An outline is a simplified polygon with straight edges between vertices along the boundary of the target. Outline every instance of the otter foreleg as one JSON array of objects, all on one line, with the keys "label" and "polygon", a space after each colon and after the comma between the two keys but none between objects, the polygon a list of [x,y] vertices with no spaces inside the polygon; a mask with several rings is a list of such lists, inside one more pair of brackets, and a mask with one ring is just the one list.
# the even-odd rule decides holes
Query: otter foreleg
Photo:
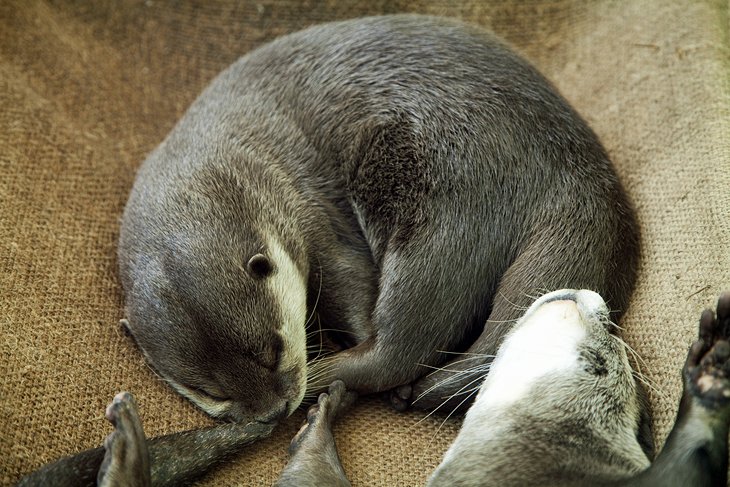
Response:
[{"label": "otter foreleg", "polygon": [[22,479],[19,484],[23,486],[55,485],[62,486],[100,485],[140,485],[173,486],[188,484],[204,475],[249,444],[270,434],[276,424],[252,423],[247,424],[233,423],[222,424],[209,428],[182,432],[150,439],[145,439],[132,397],[129,393],[119,393],[106,412],[116,429],[105,441],[106,453],[103,448],[88,450],[48,465]]},{"label": "otter foreleg", "polygon": [[[459,356],[411,385],[398,388],[392,395],[392,402],[397,409],[403,409],[412,403],[414,407],[427,410],[438,409],[445,412],[468,409],[505,336],[536,298],[547,292],[559,289],[589,289],[599,293],[613,309],[624,311],[627,306],[635,275],[635,252],[626,250],[626,257],[615,263],[615,268],[609,273],[605,257],[630,244],[609,238],[590,237],[591,233],[574,221],[569,227],[561,221],[548,224],[526,243],[517,257],[502,276],[491,303],[491,311],[482,331],[463,356]],[[620,316],[620,311],[614,311],[610,316],[615,322]]]},{"label": "otter foreleg", "polygon": [[684,387],[676,422],[663,449],[651,467],[637,476],[621,484],[629,486],[726,486],[728,466],[728,434],[730,423],[730,293],[724,293],[718,301],[716,318],[709,308],[702,313],[699,326],[699,337],[690,348],[683,372]]},{"label": "otter foreleg", "polygon": [[379,291],[371,317],[373,335],[357,345],[317,361],[309,370],[308,388],[310,392],[321,390],[337,378],[344,381],[348,389],[363,393],[381,392],[409,383],[423,375],[443,360],[443,352],[450,352],[460,343],[468,332],[484,289],[473,283],[485,281],[482,261],[473,262],[475,251],[465,239],[454,239],[453,235],[458,233],[458,222],[445,220],[430,234],[416,237],[398,247],[388,249],[381,261]]}]

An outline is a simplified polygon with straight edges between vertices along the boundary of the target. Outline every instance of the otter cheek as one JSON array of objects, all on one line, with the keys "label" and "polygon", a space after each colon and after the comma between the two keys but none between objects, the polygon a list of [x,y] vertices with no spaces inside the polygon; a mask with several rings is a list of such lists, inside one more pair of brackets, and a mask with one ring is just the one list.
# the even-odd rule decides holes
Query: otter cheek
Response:
[{"label": "otter cheek", "polygon": [[280,333],[283,343],[283,350],[278,369],[281,379],[281,395],[288,401],[290,412],[297,408],[304,396],[306,385],[306,337],[305,324],[307,317],[306,294],[306,280],[287,252],[276,239],[272,238],[267,242],[270,254],[277,267],[277,271],[266,280],[271,294],[278,300],[281,323]]},{"label": "otter cheek", "polygon": [[295,347],[288,346],[285,354],[286,358],[282,361],[279,374],[280,392],[282,397],[286,398],[290,405],[289,415],[300,405],[304,397],[306,390],[307,371],[306,354],[306,345],[302,344]]},{"label": "otter cheek", "polygon": [[210,397],[183,385],[168,378],[168,383],[179,393],[208,414],[213,417],[220,418],[224,418],[229,416],[232,401],[228,400],[216,400]]}]

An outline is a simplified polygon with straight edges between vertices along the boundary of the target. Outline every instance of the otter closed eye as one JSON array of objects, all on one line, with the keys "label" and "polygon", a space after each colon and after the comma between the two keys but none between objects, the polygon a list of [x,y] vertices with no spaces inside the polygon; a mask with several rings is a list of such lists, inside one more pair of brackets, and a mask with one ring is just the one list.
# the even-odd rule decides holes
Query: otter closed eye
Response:
[{"label": "otter closed eye", "polygon": [[231,399],[228,397],[224,397],[222,393],[218,392],[212,392],[208,390],[200,388],[192,387],[188,387],[192,390],[196,392],[204,395],[208,397],[213,400],[222,402],[224,401],[228,401]]}]

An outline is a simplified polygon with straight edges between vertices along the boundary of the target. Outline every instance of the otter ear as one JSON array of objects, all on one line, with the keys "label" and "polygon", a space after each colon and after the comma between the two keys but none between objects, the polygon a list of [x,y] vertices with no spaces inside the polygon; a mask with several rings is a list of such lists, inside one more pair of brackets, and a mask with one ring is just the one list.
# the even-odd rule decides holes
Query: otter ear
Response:
[{"label": "otter ear", "polygon": [[270,259],[266,256],[262,254],[254,254],[250,259],[247,264],[247,269],[254,277],[259,278],[264,278],[268,276],[274,271],[273,264]]}]

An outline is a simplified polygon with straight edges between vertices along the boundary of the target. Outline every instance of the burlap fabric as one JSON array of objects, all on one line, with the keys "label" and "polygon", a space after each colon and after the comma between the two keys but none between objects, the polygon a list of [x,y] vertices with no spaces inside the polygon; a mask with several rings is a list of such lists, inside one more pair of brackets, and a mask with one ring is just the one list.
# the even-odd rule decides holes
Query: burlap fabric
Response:
[{"label": "burlap fabric", "polygon": [[[651,386],[657,439],[662,442],[673,419],[680,387],[680,367],[694,334],[699,311],[730,286],[730,92],[728,8],[726,1],[576,1],[450,2],[445,0],[396,2],[263,0],[259,2],[189,4],[178,2],[33,2],[0,1],[0,426],[0,483],[10,484],[29,471],[60,456],[100,444],[111,428],[103,418],[104,407],[117,391],[129,390],[138,397],[147,434],[154,435],[211,424],[210,420],[157,379],[117,324],[123,313],[115,260],[119,218],[139,162],[165,135],[193,99],[215,74],[246,51],[276,36],[314,23],[363,15],[407,11],[456,16],[493,28],[531,58],[588,120],[607,147],[637,207],[644,239],[639,284],[624,323],[627,340],[643,358],[640,365]],[[361,401],[336,430],[346,471],[356,486],[422,485],[457,431],[458,423],[416,413],[396,414],[379,397]],[[270,485],[286,461],[286,446],[301,420],[301,414],[206,481],[206,485]]]}]

